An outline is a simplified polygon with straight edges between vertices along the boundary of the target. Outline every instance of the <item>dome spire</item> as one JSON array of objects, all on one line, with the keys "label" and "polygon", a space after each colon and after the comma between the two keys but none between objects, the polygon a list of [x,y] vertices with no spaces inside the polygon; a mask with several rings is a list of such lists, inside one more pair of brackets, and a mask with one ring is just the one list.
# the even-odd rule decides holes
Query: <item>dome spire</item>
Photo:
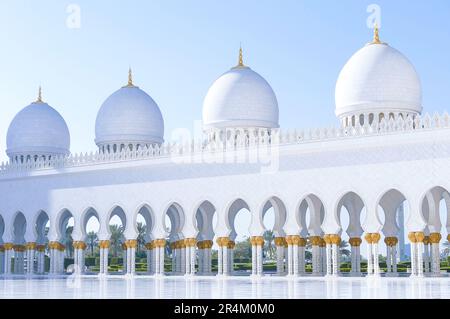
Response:
[{"label": "dome spire", "polygon": [[243,59],[243,52],[241,44],[240,46],[239,55],[239,59],[238,66],[242,67],[244,66]]},{"label": "dome spire", "polygon": [[379,28],[376,22],[374,25],[374,31],[372,44],[382,44],[381,40],[380,42],[379,33]]},{"label": "dome spire", "polygon": [[39,86],[38,95],[38,97],[35,103],[43,103],[42,96],[42,88],[43,87]]},{"label": "dome spire", "polygon": [[133,87],[134,86],[133,83],[133,79],[132,70],[130,66],[128,73],[128,82],[127,86],[129,87]]}]

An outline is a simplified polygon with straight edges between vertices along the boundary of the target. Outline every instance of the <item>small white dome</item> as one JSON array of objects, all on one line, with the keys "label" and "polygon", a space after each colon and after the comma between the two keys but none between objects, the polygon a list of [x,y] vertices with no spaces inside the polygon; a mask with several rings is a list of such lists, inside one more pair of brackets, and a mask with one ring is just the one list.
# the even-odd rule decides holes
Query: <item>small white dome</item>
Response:
[{"label": "small white dome", "polygon": [[396,112],[408,114],[416,114],[422,112],[422,97],[420,80],[415,68],[405,56],[395,49],[385,43],[370,43],[355,53],[343,68],[337,81],[335,95],[336,109],[335,113],[339,117],[366,112]]},{"label": "small white dome", "polygon": [[104,145],[123,144],[142,144],[147,145],[163,143],[164,127],[163,118],[160,109],[153,99],[145,92],[136,86],[129,85],[120,89],[107,98],[101,107],[97,115],[96,122],[96,137],[95,141],[98,146]]},{"label": "small white dome", "polygon": [[278,102],[274,92],[268,82],[261,76],[250,68],[242,65],[234,68],[224,74],[216,80],[209,90],[204,100],[203,111],[203,123],[205,128],[231,128],[235,127],[278,128],[279,116]]},{"label": "small white dome", "polygon": [[70,134],[66,123],[62,116],[53,108],[40,100],[31,104],[23,109],[15,116],[10,125],[7,134],[7,155],[11,158],[18,156],[44,156],[67,155],[70,153]]}]

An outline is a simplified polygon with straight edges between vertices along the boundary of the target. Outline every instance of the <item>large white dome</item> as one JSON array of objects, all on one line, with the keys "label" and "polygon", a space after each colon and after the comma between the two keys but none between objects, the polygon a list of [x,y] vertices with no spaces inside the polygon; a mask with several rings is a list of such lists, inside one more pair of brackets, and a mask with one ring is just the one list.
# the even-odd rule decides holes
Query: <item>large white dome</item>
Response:
[{"label": "large white dome", "polygon": [[203,123],[205,128],[231,128],[235,127],[278,128],[279,112],[277,99],[274,92],[268,82],[261,76],[250,68],[242,65],[231,69],[216,80],[209,90],[204,100],[203,111]]},{"label": "large white dome", "polygon": [[98,146],[107,145],[133,144],[138,145],[145,145],[160,144],[163,142],[164,128],[163,118],[160,109],[153,99],[145,92],[136,86],[132,85],[128,85],[120,89],[107,98],[99,110],[96,121],[96,137],[95,141]]},{"label": "large white dome", "polygon": [[343,68],[337,81],[335,94],[336,108],[336,115],[341,118],[352,114],[390,112],[404,114],[416,114],[422,112],[422,97],[420,80],[415,68],[405,56],[387,44],[378,41],[367,45],[355,53]]},{"label": "large white dome", "polygon": [[53,108],[39,98],[38,101],[31,104],[23,109],[15,116],[10,125],[7,134],[7,155],[12,159],[18,157],[33,158],[37,156],[44,156],[46,157],[58,155],[68,155],[70,152],[70,134],[66,123],[62,116]]}]

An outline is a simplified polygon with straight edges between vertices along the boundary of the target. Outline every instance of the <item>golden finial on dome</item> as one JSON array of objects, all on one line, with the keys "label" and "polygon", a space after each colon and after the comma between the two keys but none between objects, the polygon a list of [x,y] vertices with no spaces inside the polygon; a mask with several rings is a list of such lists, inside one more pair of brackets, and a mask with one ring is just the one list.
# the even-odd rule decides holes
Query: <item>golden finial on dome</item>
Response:
[{"label": "golden finial on dome", "polygon": [[243,61],[243,53],[242,46],[240,46],[239,55],[239,61],[238,66],[244,66]]},{"label": "golden finial on dome", "polygon": [[133,79],[132,70],[130,66],[128,74],[128,82],[127,86],[130,87],[134,86],[133,83]]},{"label": "golden finial on dome", "polygon": [[245,66],[243,62],[243,53],[242,46],[240,46],[239,52],[239,56],[238,67],[243,67]]},{"label": "golden finial on dome", "polygon": [[42,96],[42,90],[41,86],[39,86],[38,95],[38,99],[37,97],[36,103],[43,103]]},{"label": "golden finial on dome", "polygon": [[378,23],[375,23],[374,28],[374,32],[372,44],[381,44],[382,42],[380,41],[379,34],[379,28],[377,24]]}]

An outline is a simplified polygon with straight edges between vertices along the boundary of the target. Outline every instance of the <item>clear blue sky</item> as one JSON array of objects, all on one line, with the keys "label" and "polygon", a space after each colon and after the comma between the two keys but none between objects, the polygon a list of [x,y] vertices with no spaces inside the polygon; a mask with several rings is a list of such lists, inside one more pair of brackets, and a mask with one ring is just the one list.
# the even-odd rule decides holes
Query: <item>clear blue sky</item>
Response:
[{"label": "clear blue sky", "polygon": [[[209,87],[216,78],[236,63],[239,43],[243,45],[246,63],[266,78],[275,90],[280,104],[280,125],[285,128],[303,128],[336,124],[334,113],[334,86],[340,70],[350,56],[371,39],[371,32],[366,25],[368,4],[377,3],[381,8],[381,38],[407,55],[417,68],[423,84],[425,110],[429,112],[450,110],[450,1],[364,1],[360,0],[332,1],[309,0],[305,1],[230,0],[214,1],[199,0],[103,1],[82,0],[62,1],[1,0],[0,5],[0,38],[2,43],[0,53],[0,160],[7,159],[4,153],[7,128],[14,115],[36,98],[38,85],[42,84],[45,100],[65,117],[71,132],[73,152],[94,150],[94,127],[96,114],[103,101],[113,92],[126,83],[128,66],[132,65],[136,84],[148,92],[159,104],[165,120],[167,140],[175,127],[193,128],[193,121],[201,119],[202,101]],[[81,9],[81,29],[71,29],[66,26],[67,5],[77,3]]]}]

